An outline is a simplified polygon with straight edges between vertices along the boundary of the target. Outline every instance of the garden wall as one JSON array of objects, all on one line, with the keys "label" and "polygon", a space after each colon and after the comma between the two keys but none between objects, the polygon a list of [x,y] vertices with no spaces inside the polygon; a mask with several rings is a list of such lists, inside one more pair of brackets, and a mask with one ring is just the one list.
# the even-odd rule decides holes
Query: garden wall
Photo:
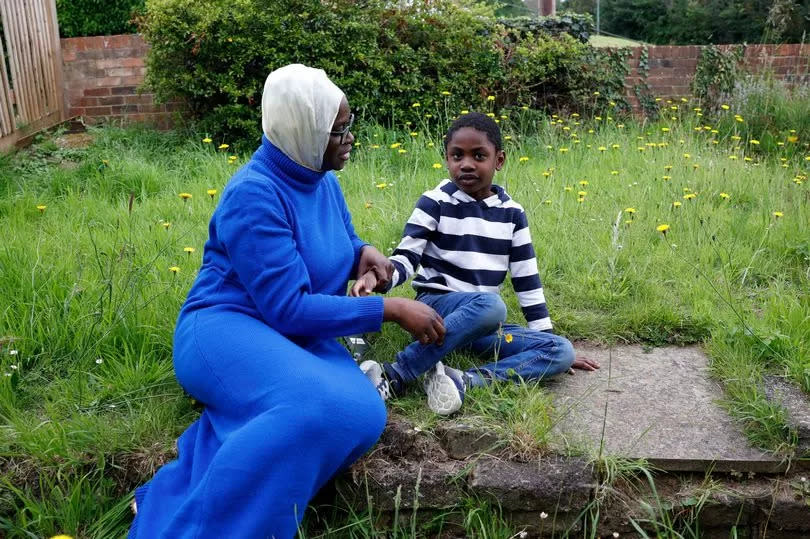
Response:
[{"label": "garden wall", "polygon": [[65,98],[69,117],[81,116],[88,122],[101,120],[118,121],[122,123],[146,123],[162,129],[168,129],[173,123],[174,112],[184,109],[181,102],[156,104],[152,93],[138,91],[146,73],[145,60],[148,46],[139,34],[125,35],[67,38],[61,40],[64,71]]},{"label": "garden wall", "polygon": [[[125,123],[142,122],[165,128],[171,126],[176,111],[183,109],[181,102],[155,104],[152,93],[139,93],[138,88],[144,80],[147,45],[139,35],[123,35],[62,39],[65,90],[69,116],[82,116],[89,122],[105,119],[121,121]],[[663,98],[688,96],[700,53],[701,46],[648,46],[648,68],[646,81],[652,95]],[[745,48],[745,62],[752,70],[771,69],[775,76],[793,85],[810,84],[810,45],[789,44],[785,45],[752,45]],[[630,61],[630,71],[625,84],[628,100],[637,109],[638,103],[633,88],[643,82],[643,70],[638,69],[643,47],[634,47]]]}]

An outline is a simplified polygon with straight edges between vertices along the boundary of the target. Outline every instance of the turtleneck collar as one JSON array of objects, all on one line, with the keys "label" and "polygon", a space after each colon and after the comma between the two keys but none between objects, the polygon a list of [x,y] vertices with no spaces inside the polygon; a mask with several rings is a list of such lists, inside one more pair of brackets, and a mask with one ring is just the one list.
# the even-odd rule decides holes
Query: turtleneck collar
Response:
[{"label": "turtleneck collar", "polygon": [[311,191],[315,190],[319,182],[328,172],[326,171],[314,171],[297,163],[291,159],[275,146],[263,135],[261,145],[254,154],[254,158],[269,167],[278,178],[282,180],[292,188],[303,191]]}]

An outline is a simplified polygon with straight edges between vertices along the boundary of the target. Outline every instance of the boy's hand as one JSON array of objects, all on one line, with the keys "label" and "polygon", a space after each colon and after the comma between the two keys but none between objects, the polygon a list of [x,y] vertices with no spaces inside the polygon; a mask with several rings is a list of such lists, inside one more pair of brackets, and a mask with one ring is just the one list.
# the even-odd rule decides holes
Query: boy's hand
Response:
[{"label": "boy's hand", "polygon": [[598,361],[594,359],[580,357],[578,356],[573,363],[571,368],[569,369],[568,374],[574,375],[575,373],[574,369],[578,369],[588,371],[594,371],[600,368],[600,365]]},{"label": "boy's hand", "polygon": [[362,248],[357,273],[357,280],[361,279],[368,271],[374,271],[377,282],[372,291],[381,292],[387,289],[393,275],[394,267],[390,260],[371,245],[367,245]]},{"label": "boy's hand", "polygon": [[350,292],[350,296],[355,297],[367,296],[373,291],[377,285],[377,278],[374,270],[372,268],[357,280],[351,288]]}]

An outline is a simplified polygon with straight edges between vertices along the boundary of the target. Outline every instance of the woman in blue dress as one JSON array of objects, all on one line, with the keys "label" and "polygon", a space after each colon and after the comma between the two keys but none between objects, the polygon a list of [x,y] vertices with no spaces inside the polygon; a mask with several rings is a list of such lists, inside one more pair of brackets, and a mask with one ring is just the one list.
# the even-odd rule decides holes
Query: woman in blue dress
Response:
[{"label": "woman in blue dress", "polygon": [[343,92],[329,80],[323,71],[300,65],[289,65],[270,73],[265,84],[262,102],[262,143],[249,162],[232,177],[210,221],[201,269],[179,314],[174,337],[174,364],[178,382],[205,407],[200,417],[178,438],[178,459],[162,467],[151,480],[136,491],[136,518],[128,535],[132,538],[235,537],[293,537],[311,497],[335,474],[350,465],[376,442],[385,424],[386,411],[377,391],[336,337],[379,330],[383,321],[394,321],[425,343],[443,341],[443,319],[427,305],[402,298],[346,297],[347,282],[372,269],[380,276],[380,290],[391,277],[391,265],[381,253],[357,237],[334,171],[344,168],[355,140],[350,130],[354,118]]}]

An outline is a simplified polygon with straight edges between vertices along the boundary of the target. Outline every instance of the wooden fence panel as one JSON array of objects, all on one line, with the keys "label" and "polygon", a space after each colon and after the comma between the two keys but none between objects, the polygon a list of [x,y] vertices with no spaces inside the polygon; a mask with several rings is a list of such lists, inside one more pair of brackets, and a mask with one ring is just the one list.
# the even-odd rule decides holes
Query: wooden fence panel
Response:
[{"label": "wooden fence panel", "polygon": [[5,42],[0,44],[0,132],[0,150],[6,149],[22,138],[63,121],[65,117],[64,94],[62,82],[62,61],[56,13],[55,0],[0,0],[0,24]]}]

